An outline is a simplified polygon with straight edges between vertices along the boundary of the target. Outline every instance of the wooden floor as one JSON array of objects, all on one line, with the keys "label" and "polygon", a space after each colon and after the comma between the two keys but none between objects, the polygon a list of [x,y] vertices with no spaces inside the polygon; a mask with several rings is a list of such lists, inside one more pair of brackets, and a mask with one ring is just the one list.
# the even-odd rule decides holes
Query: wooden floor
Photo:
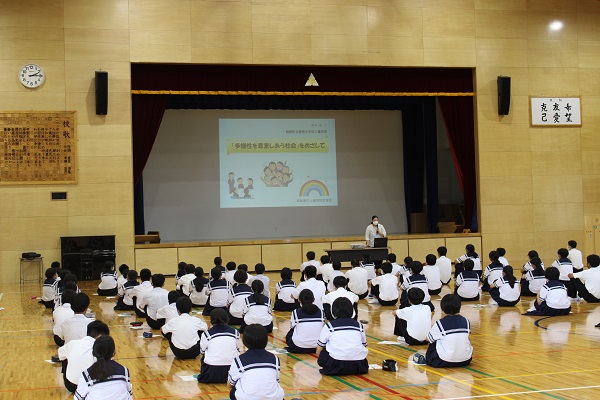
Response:
[{"label": "wooden floor", "polygon": [[[428,399],[490,398],[517,399],[600,399],[600,329],[593,326],[600,321],[600,305],[574,302],[572,315],[552,318],[521,316],[530,300],[509,309],[487,304],[490,298],[484,294],[481,308],[471,304],[463,304],[462,314],[471,321],[474,352],[473,363],[467,368],[443,369],[417,366],[408,362],[414,352],[427,348],[378,343],[385,341],[394,341],[392,307],[371,306],[362,299],[359,305],[359,318],[368,321],[369,363],[380,364],[385,359],[396,359],[399,369],[397,373],[374,370],[363,376],[327,377],[320,376],[314,355],[279,354],[282,366],[281,383],[288,399]],[[73,397],[63,388],[60,365],[44,362],[58,352],[52,338],[52,314],[33,299],[41,293],[41,285],[33,284],[0,286],[0,334],[0,399],[67,399]],[[143,339],[139,330],[131,330],[129,323],[135,320],[134,316],[120,317],[113,311],[114,301],[91,295],[91,309],[109,326],[117,344],[117,360],[131,371],[135,399],[228,399],[228,388],[224,385],[200,385],[196,382],[180,379],[199,372],[199,359],[183,361],[174,359],[167,342],[161,338]],[[268,348],[279,349],[285,346],[284,339],[289,327],[289,313],[275,312],[274,324],[275,328]],[[94,294],[97,282],[84,282],[79,286],[88,294]],[[435,296],[433,301],[437,308],[434,319],[440,318],[439,297]],[[174,285],[172,278],[168,278],[165,287],[171,289]],[[271,283],[279,278],[272,273]],[[444,288],[442,295],[449,292],[451,288]]]}]

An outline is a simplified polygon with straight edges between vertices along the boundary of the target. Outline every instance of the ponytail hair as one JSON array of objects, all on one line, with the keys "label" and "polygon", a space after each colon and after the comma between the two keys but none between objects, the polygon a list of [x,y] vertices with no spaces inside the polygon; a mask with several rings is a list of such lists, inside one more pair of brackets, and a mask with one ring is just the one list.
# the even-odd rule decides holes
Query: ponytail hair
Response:
[{"label": "ponytail hair", "polygon": [[317,313],[320,309],[314,304],[315,298],[313,292],[309,289],[303,289],[299,295],[299,300],[301,304],[301,310],[309,315],[313,315]]},{"label": "ponytail hair", "polygon": [[513,269],[511,265],[507,265],[503,267],[504,279],[504,280],[508,281],[509,284],[511,288],[514,288],[516,282],[516,278],[513,273]]},{"label": "ponytail hair", "polygon": [[204,272],[202,267],[196,267],[195,269],[195,273],[196,277],[193,281],[192,284],[194,285],[195,289],[197,292],[201,292],[204,288],[204,282],[203,278]]},{"label": "ponytail hair", "polygon": [[252,282],[251,287],[251,288],[253,292],[253,298],[254,302],[258,305],[263,305],[264,303],[261,295],[264,289],[264,285],[262,281],[261,281],[257,279]]},{"label": "ponytail hair", "polygon": [[93,355],[97,360],[88,370],[88,372],[93,381],[98,382],[106,381],[114,374],[111,366],[109,363],[114,355],[115,353],[115,343],[112,337],[108,335],[102,335],[96,339],[93,346]]}]

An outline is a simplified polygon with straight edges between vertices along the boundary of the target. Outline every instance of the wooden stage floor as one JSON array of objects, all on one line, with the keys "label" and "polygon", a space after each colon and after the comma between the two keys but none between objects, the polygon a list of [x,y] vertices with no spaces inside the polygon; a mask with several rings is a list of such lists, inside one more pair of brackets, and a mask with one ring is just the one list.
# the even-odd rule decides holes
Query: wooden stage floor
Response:
[{"label": "wooden stage floor", "polygon": [[[463,304],[462,314],[471,321],[474,352],[473,362],[468,368],[438,369],[414,365],[408,361],[415,351],[427,348],[393,344],[379,344],[383,341],[394,341],[392,307],[371,306],[363,299],[359,305],[359,318],[368,321],[369,363],[380,364],[385,359],[396,359],[399,372],[373,370],[363,376],[325,377],[319,374],[315,356],[309,355],[279,354],[282,366],[281,383],[288,399],[457,399],[470,398],[497,399],[600,399],[600,329],[593,326],[600,321],[600,305],[573,302],[573,313],[568,316],[550,318],[521,316],[531,300],[527,299],[516,307],[504,308],[488,304],[490,297],[484,294],[481,308],[471,304]],[[41,295],[41,284],[0,285],[0,336],[0,399],[68,399],[73,397],[63,388],[60,365],[44,362],[58,352],[52,338],[52,314],[31,297]],[[135,399],[228,399],[227,385],[201,385],[194,381],[184,381],[180,376],[189,376],[199,372],[199,359],[182,361],[174,359],[167,342],[161,338],[143,339],[139,330],[131,330],[129,323],[135,320],[134,316],[120,317],[113,310],[115,301],[91,295],[92,309],[100,319],[107,323],[117,344],[116,360],[128,367],[131,373]],[[269,342],[269,348],[282,349],[289,326],[289,313],[274,312],[275,330]],[[90,295],[95,292],[97,282],[83,282],[80,288]],[[440,318],[439,296],[433,296],[437,310],[433,320]],[[173,278],[168,278],[165,287],[170,290],[174,287]],[[272,293],[278,276],[271,274]],[[446,287],[441,295],[451,290]]]}]

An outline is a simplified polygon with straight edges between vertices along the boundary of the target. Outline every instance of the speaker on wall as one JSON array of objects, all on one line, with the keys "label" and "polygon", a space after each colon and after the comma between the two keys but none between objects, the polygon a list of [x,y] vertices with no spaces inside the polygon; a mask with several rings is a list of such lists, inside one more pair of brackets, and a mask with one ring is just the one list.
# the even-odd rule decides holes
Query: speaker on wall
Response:
[{"label": "speaker on wall", "polygon": [[509,115],[510,103],[511,78],[507,76],[497,76],[498,98],[498,115]]},{"label": "speaker on wall", "polygon": [[95,71],[95,89],[96,111],[96,115],[107,115],[108,101],[108,72],[104,71]]}]

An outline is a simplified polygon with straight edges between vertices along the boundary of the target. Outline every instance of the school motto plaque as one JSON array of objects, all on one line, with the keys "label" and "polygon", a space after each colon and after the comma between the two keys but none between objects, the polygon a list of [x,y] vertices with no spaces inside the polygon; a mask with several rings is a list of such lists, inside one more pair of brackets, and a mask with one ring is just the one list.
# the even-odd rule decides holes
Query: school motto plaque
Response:
[{"label": "school motto plaque", "polygon": [[0,133],[1,137],[0,154],[0,185],[41,184],[77,184],[77,156],[76,111],[60,111],[58,112],[0,112]]}]

